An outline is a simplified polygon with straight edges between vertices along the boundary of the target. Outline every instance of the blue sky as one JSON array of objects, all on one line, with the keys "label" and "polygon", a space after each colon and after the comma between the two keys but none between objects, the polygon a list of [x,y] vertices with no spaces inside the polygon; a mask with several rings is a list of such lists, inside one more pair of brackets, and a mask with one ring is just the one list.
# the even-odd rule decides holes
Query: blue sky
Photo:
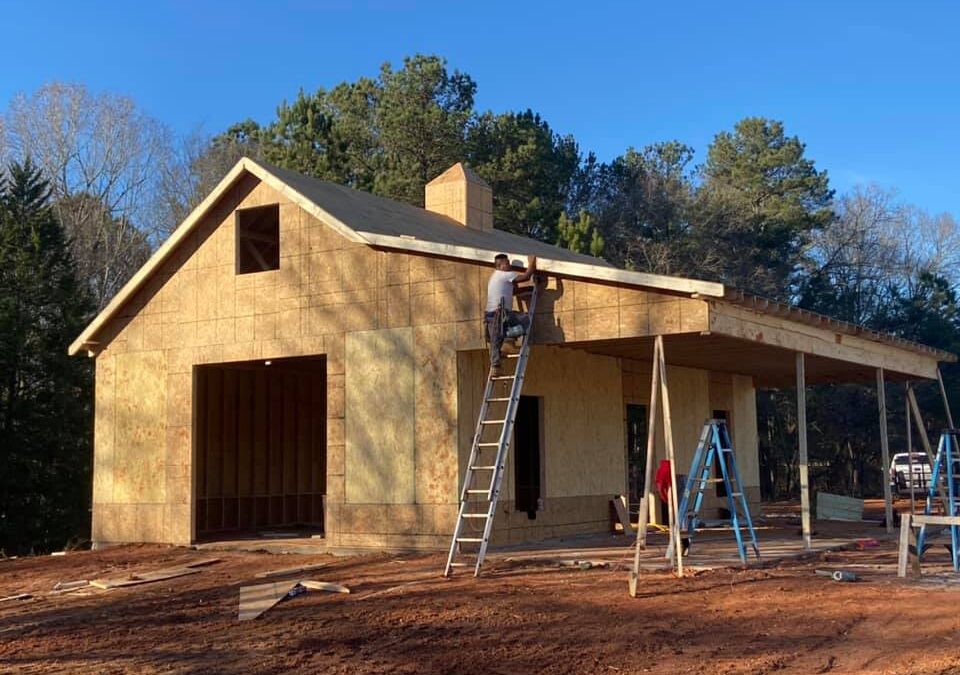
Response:
[{"label": "blue sky", "polygon": [[184,134],[199,127],[211,133],[247,116],[267,122],[281,99],[363,75],[375,75],[381,63],[418,52],[440,54],[479,83],[477,107],[498,111],[531,108],[541,113],[558,132],[574,134],[582,146],[609,160],[628,147],[677,138],[695,147],[700,162],[713,135],[749,114],[777,118],[807,144],[808,153],[840,192],[867,180],[898,189],[902,198],[934,212],[949,211],[960,216],[960,39],[960,3],[859,1],[674,2],[454,2],[299,0],[268,2],[9,2],[3,4],[4,38],[0,42],[0,106],[18,92],[32,90],[49,80],[74,81],[132,97],[151,113]]}]

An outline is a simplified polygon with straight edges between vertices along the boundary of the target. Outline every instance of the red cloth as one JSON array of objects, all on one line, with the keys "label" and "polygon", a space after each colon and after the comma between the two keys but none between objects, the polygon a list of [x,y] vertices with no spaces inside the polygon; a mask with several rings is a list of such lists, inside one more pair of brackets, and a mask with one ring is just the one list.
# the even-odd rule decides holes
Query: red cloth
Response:
[{"label": "red cloth", "polygon": [[655,482],[658,488],[659,494],[662,501],[667,502],[669,498],[669,494],[672,482],[670,461],[665,459],[661,461],[657,470],[655,478]]}]

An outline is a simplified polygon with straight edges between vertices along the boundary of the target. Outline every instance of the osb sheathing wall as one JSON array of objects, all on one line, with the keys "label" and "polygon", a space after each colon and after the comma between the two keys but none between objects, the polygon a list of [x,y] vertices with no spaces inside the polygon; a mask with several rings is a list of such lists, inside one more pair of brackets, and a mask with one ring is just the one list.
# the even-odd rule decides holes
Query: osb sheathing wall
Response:
[{"label": "osb sheathing wall", "polygon": [[[507,461],[494,528],[493,543],[520,542],[587,532],[610,531],[610,497],[624,492],[626,483],[625,447],[619,359],[571,349],[535,345],[531,350],[523,388],[523,395],[542,397],[541,422],[541,495],[543,507],[532,521],[526,511],[515,510],[515,486],[512,461]],[[488,351],[463,353],[459,355],[460,403],[460,434],[459,479],[462,486],[489,365]]]},{"label": "osb sheathing wall", "polygon": [[[93,539],[98,542],[142,541],[188,543],[193,540],[193,365],[323,354],[327,360],[327,487],[325,533],[331,546],[445,546],[457,511],[457,350],[483,349],[481,317],[489,267],[379,251],[348,241],[250,175],[234,187],[101,333],[97,367]],[[706,303],[587,283],[552,281],[542,300],[536,326],[538,340],[560,342],[707,329]],[[234,209],[280,203],[280,270],[236,276]],[[618,405],[612,433],[623,435],[621,411]]]},{"label": "osb sheathing wall", "polygon": [[[752,377],[668,365],[667,370],[677,470],[679,474],[687,474],[705,421],[712,416],[714,410],[724,410],[728,412],[738,467],[751,506],[758,507],[760,502],[756,396],[756,391]],[[651,362],[623,359],[623,400],[625,404],[637,404],[649,407],[651,371]],[[654,472],[665,455],[662,414],[658,412],[656,423]],[[704,504],[706,508],[726,507],[726,498],[717,498],[712,490],[706,490]]]}]

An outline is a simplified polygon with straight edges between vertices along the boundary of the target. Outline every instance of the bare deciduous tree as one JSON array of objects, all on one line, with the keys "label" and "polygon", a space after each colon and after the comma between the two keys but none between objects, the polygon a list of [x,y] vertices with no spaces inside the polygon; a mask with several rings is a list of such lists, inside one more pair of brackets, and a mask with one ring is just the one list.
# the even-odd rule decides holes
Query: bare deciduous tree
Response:
[{"label": "bare deciduous tree", "polygon": [[53,82],[45,85],[31,95],[21,94],[14,98],[4,116],[4,134],[9,155],[20,158],[30,157],[41,169],[51,185],[54,207],[68,234],[81,278],[88,281],[98,307],[102,307],[145,260],[165,224],[158,202],[158,170],[172,161],[172,136],[165,126],[148,115],[129,98],[107,93],[94,94],[82,85]]}]

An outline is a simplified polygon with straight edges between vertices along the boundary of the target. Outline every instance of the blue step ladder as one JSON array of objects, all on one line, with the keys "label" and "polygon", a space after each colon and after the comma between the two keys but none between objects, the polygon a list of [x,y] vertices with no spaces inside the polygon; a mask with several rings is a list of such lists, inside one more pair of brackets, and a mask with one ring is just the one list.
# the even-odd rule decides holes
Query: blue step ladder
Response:
[{"label": "blue step ladder", "polygon": [[[929,484],[924,512],[925,515],[932,515],[935,501],[939,496],[945,515],[955,517],[960,515],[960,448],[958,448],[958,437],[960,431],[953,429],[946,429],[941,434]],[[954,571],[960,571],[960,525],[948,525],[951,537],[951,557]],[[922,559],[927,531],[927,525],[922,525],[917,540],[917,557]]]},{"label": "blue step ladder", "polygon": [[[741,563],[746,565],[748,556],[744,532],[749,536],[749,543],[759,562],[760,558],[759,547],[746,496],[736,462],[735,455],[726,422],[720,419],[708,419],[705,423],[691,465],[679,505],[677,526],[682,530],[686,528],[688,541],[692,541],[695,529],[701,521],[699,515],[704,499],[704,491],[707,485],[724,484],[731,526],[735,536]],[[721,476],[711,477],[716,459]],[[672,559],[673,537],[667,552],[667,557]]]}]

